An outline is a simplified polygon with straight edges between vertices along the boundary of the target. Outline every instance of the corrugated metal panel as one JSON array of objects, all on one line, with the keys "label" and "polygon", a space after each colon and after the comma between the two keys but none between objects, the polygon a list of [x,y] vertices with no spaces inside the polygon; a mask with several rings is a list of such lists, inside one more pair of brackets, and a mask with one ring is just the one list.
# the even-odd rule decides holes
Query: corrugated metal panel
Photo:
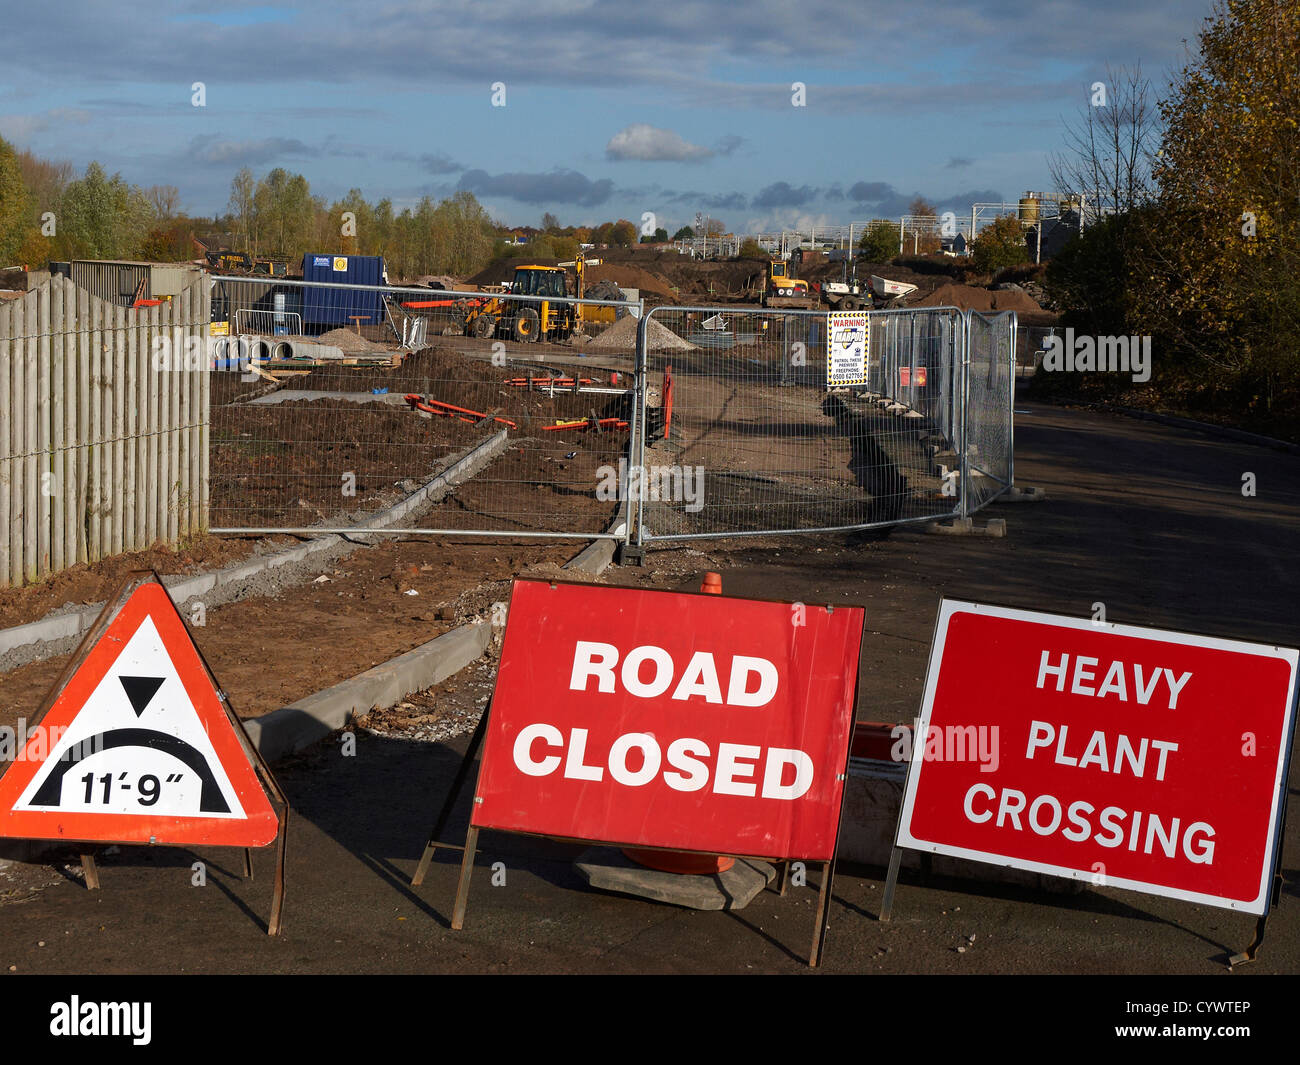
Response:
[{"label": "corrugated metal panel", "polygon": [[71,262],[71,279],[75,284],[102,299],[120,306],[128,307],[132,305],[134,295],[141,281],[145,282],[144,298],[153,298],[149,289],[150,267],[142,263],[80,260]]},{"label": "corrugated metal panel", "polygon": [[150,267],[152,298],[163,299],[176,296],[193,282],[199,271],[192,264],[154,264]]},{"label": "corrugated metal panel", "polygon": [[[305,327],[327,328],[342,325],[351,325],[353,316],[361,316],[368,325],[383,322],[384,310],[380,292],[312,287],[310,283],[304,290],[302,314]],[[303,281],[378,286],[384,285],[384,260],[377,256],[343,256],[306,254],[303,259]]]}]

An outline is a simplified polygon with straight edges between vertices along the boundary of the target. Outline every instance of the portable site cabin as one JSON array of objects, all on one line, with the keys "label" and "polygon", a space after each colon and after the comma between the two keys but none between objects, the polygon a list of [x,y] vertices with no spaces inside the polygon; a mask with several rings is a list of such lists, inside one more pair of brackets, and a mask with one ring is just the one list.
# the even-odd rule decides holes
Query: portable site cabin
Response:
[{"label": "portable site cabin", "polygon": [[[352,326],[358,318],[362,325],[375,325],[384,321],[385,313],[382,290],[388,284],[384,258],[377,256],[306,254],[303,259],[303,276],[302,317],[305,332],[315,334],[340,326]],[[366,289],[323,287],[321,283],[332,285],[370,286]]]}]

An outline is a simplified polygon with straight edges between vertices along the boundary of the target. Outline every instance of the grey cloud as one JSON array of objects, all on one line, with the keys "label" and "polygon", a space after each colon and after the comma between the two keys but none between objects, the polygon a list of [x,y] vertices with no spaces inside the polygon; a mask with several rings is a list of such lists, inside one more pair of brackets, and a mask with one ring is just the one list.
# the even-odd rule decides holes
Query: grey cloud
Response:
[{"label": "grey cloud", "polygon": [[464,165],[453,160],[444,153],[439,152],[421,155],[418,160],[423,169],[430,174],[439,175],[461,172],[467,169]]},{"label": "grey cloud", "polygon": [[767,186],[753,197],[752,206],[760,209],[782,207],[799,207],[807,204],[816,198],[817,190],[809,186],[792,187],[789,183],[782,181]]},{"label": "grey cloud", "polygon": [[737,135],[727,135],[720,138],[715,146],[715,153],[722,156],[730,156],[747,143],[745,138]]},{"label": "grey cloud", "polygon": [[432,89],[449,85],[487,89],[485,71],[499,70],[508,85],[658,87],[720,107],[789,106],[789,82],[765,86],[711,81],[699,71],[753,61],[792,67],[791,77],[808,82],[809,108],[903,105],[951,108],[1027,98],[1038,87],[990,75],[977,84],[957,85],[933,79],[854,86],[817,83],[819,71],[861,69],[863,40],[890,40],[890,57],[894,71],[928,72],[935,55],[956,42],[974,48],[996,46],[998,56],[1032,74],[1072,65],[1123,64],[1141,56],[1152,70],[1179,59],[1181,37],[1192,38],[1205,12],[1205,0],[1168,0],[1158,5],[1133,5],[1130,0],[1060,0],[1025,19],[1021,4],[1000,0],[946,7],[943,19],[916,19],[910,8],[875,4],[845,5],[834,0],[806,0],[793,19],[788,2],[762,0],[741,5],[715,0],[634,10],[620,0],[594,0],[581,4],[507,0],[474,6],[472,19],[435,18],[425,0],[392,0],[379,6],[323,0],[312,6],[285,1],[297,17],[249,26],[202,20],[175,21],[175,4],[144,0],[113,9],[111,32],[105,32],[102,8],[88,0],[66,0],[58,5],[30,5],[5,20],[8,68],[48,81],[71,78],[108,84],[144,78],[186,97],[192,80],[208,80],[210,106],[219,99],[223,83],[309,85],[326,76],[337,86],[374,82],[409,87],[412,70]]},{"label": "grey cloud", "polygon": [[208,164],[229,166],[248,166],[261,165],[286,156],[314,158],[322,154],[321,149],[309,147],[301,141],[293,138],[273,137],[250,140],[238,140],[224,139],[219,135],[199,135],[190,141],[189,154],[200,161]]},{"label": "grey cloud", "polygon": [[613,182],[608,179],[592,181],[578,171],[559,169],[545,173],[507,173],[492,175],[481,169],[473,169],[462,175],[457,187],[473,192],[476,196],[501,197],[529,204],[566,204],[589,207],[601,205],[610,199],[614,189]]},{"label": "grey cloud", "polygon": [[706,193],[695,191],[680,191],[666,195],[666,199],[671,203],[702,209],[719,210],[744,210],[748,204],[746,196],[740,192]]},{"label": "grey cloud", "polygon": [[876,202],[894,196],[896,192],[890,184],[882,182],[863,182],[859,181],[850,187],[848,191],[848,197],[855,202],[862,203]]}]

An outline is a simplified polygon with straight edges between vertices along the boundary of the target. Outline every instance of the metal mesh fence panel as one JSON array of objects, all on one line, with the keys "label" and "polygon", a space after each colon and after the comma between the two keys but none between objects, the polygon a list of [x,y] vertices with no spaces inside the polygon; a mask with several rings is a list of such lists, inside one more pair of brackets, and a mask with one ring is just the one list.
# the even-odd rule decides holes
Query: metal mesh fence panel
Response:
[{"label": "metal mesh fence panel", "polygon": [[[211,474],[211,522],[214,532],[346,532],[396,506],[398,520],[385,523],[389,532],[596,537],[606,535],[627,506],[616,488],[621,459],[625,466],[635,412],[632,343],[620,344],[621,332],[635,338],[636,305],[581,301],[557,296],[446,292],[432,289],[313,285],[279,279],[218,278],[213,291]],[[273,327],[266,333],[231,334],[236,319]]]},{"label": "metal mesh fence panel", "polygon": [[[957,502],[957,481],[940,456],[950,442],[953,369],[961,335],[960,314],[946,310],[919,312],[903,327],[900,316],[859,312],[851,318],[866,332],[855,375],[844,373],[845,317],[804,310],[660,307],[648,312],[643,328],[645,394],[662,398],[658,413],[647,407],[644,433],[625,490],[637,504],[639,541],[878,527],[951,515]],[[904,402],[891,395],[905,351],[909,370]],[[882,320],[887,322],[879,339],[871,333]]]},{"label": "metal mesh fence panel", "polygon": [[1051,337],[1059,331],[1059,327],[1051,326],[1032,326],[1028,327],[1018,324],[1016,332],[1016,365],[1015,369],[1017,380],[1021,381],[1033,377],[1040,367]]},{"label": "metal mesh fence panel", "polygon": [[921,310],[877,311],[870,314],[870,348],[868,388],[876,395],[893,401],[919,413],[925,420],[937,449],[945,452],[954,450],[958,440],[960,345],[963,327],[962,312],[954,308],[932,308]]},{"label": "metal mesh fence panel", "polygon": [[968,346],[966,408],[966,467],[964,488],[968,513],[974,512],[1005,491],[1013,482],[1013,397],[1017,320],[1014,311],[988,315],[977,312],[967,312]]}]

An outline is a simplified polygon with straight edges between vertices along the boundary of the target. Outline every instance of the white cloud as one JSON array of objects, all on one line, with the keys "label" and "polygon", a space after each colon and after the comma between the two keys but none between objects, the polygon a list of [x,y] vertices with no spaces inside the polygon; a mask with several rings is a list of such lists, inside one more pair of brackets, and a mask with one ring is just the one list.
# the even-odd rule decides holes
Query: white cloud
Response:
[{"label": "white cloud", "polygon": [[644,123],[631,124],[613,136],[606,147],[606,158],[619,161],[662,161],[695,162],[708,158],[714,154],[710,149],[690,143],[674,131],[654,127]]}]

